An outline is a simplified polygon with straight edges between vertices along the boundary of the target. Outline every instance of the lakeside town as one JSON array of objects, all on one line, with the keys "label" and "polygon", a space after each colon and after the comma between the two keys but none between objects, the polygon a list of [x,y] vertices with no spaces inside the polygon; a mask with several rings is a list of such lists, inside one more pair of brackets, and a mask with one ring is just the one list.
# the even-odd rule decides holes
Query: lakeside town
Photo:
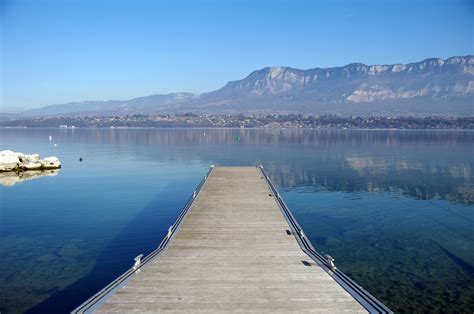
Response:
[{"label": "lakeside town", "polygon": [[171,128],[175,127],[214,128],[298,128],[321,129],[447,129],[470,130],[474,129],[474,117],[455,117],[443,116],[421,117],[346,117],[334,115],[324,115],[320,116],[295,114],[281,115],[252,116],[236,115],[202,115],[191,113],[177,115],[142,115],[138,114],[123,116],[58,116],[23,118],[4,121],[0,122],[0,127],[25,127],[29,128],[42,127],[78,128]]}]

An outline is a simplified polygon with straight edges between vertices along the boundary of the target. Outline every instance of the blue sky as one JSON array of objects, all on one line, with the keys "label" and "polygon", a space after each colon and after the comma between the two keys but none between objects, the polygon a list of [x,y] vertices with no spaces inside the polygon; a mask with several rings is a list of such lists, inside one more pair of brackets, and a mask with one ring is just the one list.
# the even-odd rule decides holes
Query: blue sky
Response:
[{"label": "blue sky", "polygon": [[254,70],[268,66],[281,65],[304,69],[345,65],[352,62],[362,62],[368,64],[404,63],[418,61],[424,58],[474,54],[474,0],[394,1],[297,1],[237,1],[223,0],[205,1],[57,0],[0,0],[1,72],[2,93],[0,111],[11,112],[52,104],[89,100],[128,99],[152,94],[185,91],[200,93],[217,89],[230,80],[243,78]]}]

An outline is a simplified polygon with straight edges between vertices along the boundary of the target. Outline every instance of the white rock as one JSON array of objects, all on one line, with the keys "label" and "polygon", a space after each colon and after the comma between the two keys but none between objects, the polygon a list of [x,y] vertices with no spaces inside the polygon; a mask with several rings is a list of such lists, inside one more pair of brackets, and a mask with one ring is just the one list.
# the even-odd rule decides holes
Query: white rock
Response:
[{"label": "white rock", "polygon": [[392,72],[399,72],[403,71],[407,68],[406,65],[400,64],[396,64],[392,66]]},{"label": "white rock", "polygon": [[0,156],[0,171],[11,171],[18,170],[20,165],[20,161],[18,157],[13,155],[3,154],[1,155]]},{"label": "white rock", "polygon": [[38,154],[34,154],[30,155],[26,155],[27,158],[29,162],[38,162],[40,159],[40,155]]},{"label": "white rock", "polygon": [[3,150],[5,151],[0,151],[0,156],[16,156],[20,153],[16,153],[10,150]]},{"label": "white rock", "polygon": [[53,156],[45,158],[44,158],[42,162],[43,166],[43,169],[53,169],[60,168],[61,166],[61,164],[58,158]]},{"label": "white rock", "polygon": [[30,162],[31,161],[25,161],[27,162],[23,162],[20,164],[22,169],[25,170],[39,170],[43,168],[43,163],[39,161],[35,162],[34,161]]},{"label": "white rock", "polygon": [[61,167],[61,163],[57,157],[49,157],[42,160],[38,154],[26,155],[18,152],[14,152],[9,150],[0,151],[0,172],[14,171],[31,170],[56,169]]}]

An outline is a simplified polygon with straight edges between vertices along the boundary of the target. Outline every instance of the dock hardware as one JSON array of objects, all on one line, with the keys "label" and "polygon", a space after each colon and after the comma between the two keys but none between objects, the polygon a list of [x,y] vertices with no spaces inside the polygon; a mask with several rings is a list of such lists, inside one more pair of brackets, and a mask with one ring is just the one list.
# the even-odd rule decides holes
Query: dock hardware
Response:
[{"label": "dock hardware", "polygon": [[320,266],[341,286],[358,302],[368,311],[371,313],[394,313],[390,309],[364,289],[361,287],[341,271],[335,267],[333,258],[331,256],[332,262],[317,252],[304,234],[302,229],[281,197],[265,171],[261,164],[259,167],[273,195],[274,195],[279,207],[292,230],[302,250],[316,262]]},{"label": "dock hardware", "polygon": [[[262,166],[257,166],[260,170],[271,192],[271,193],[290,228],[289,233],[294,236],[303,252],[312,259],[325,271],[362,306],[370,313],[393,313],[390,309],[383,304],[368,292],[358,285],[336,267],[333,258],[329,256],[324,257],[316,251],[293,216],[268,176]],[[89,313],[93,312],[97,309],[110,297],[128,281],[135,276],[142,267],[146,267],[147,263],[159,256],[165,250],[180,227],[190,208],[194,202],[205,183],[213,171],[215,166],[211,165],[209,172],[202,180],[185,205],[161,242],[157,248],[145,257],[141,254],[136,257],[134,265],[104,288],[87,300],[71,313]]]},{"label": "dock hardware", "polygon": [[325,257],[327,258],[327,262],[330,269],[333,271],[337,268],[336,267],[334,262],[334,258],[333,258],[329,255],[326,254]]},{"label": "dock hardware", "polygon": [[141,259],[143,256],[143,254],[139,254],[141,255],[136,256],[134,259],[135,262],[132,268],[135,270],[139,270],[138,269],[141,265]]},{"label": "dock hardware", "polygon": [[150,261],[161,254],[167,246],[176,230],[180,227],[181,223],[184,219],[194,201],[197,194],[202,188],[212,172],[215,166],[211,165],[208,173],[201,181],[179,214],[175,222],[168,230],[167,234],[156,249],[149,254],[142,260],[143,255],[140,256],[139,263],[135,259],[135,264],[121,275],[101,290],[87,300],[70,313],[91,313],[95,310],[109,297],[124,284],[138,273],[138,271]]}]

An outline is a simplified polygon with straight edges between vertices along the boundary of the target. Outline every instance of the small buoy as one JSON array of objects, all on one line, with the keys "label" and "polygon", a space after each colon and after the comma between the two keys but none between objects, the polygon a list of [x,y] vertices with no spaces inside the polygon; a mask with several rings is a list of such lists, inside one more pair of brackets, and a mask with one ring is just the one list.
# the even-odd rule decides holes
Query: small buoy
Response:
[{"label": "small buoy", "polygon": [[57,147],[57,144],[55,142],[54,147]]},{"label": "small buoy", "polygon": [[83,160],[83,158],[81,156],[79,159],[79,162],[82,162]]},{"label": "small buoy", "polygon": [[50,134],[49,139],[50,143],[52,140],[52,136]]},{"label": "small buoy", "polygon": [[203,135],[206,136],[206,132],[204,132]]}]

